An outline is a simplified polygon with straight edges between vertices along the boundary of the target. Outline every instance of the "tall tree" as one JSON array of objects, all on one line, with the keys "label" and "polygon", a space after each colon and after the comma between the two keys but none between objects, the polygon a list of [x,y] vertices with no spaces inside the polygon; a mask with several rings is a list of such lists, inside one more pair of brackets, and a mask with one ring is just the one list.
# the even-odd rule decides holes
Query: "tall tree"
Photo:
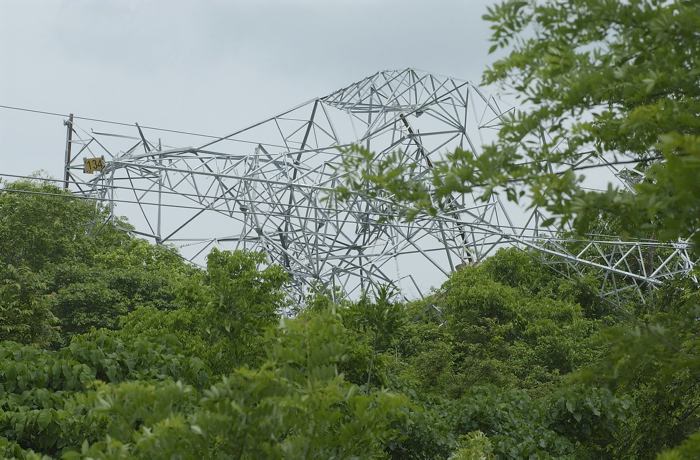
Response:
[{"label": "tall tree", "polygon": [[[602,217],[619,222],[621,231],[635,235],[670,240],[693,237],[696,254],[700,254],[700,192],[700,30],[700,3],[695,0],[505,0],[490,8],[484,18],[492,23],[491,52],[505,52],[484,74],[484,83],[498,85],[518,101],[521,108],[505,116],[497,140],[479,155],[459,149],[433,167],[433,193],[423,184],[405,181],[401,169],[389,160],[376,163],[371,153],[358,148],[362,155],[347,158],[346,168],[355,186],[364,187],[367,181],[394,193],[397,199],[413,206],[413,212],[436,212],[436,197],[479,190],[485,200],[496,190],[504,190],[508,198],[516,201],[527,194],[535,205],[545,207],[564,223],[571,222],[583,233]],[[633,194],[611,188],[604,192],[592,192],[581,187],[583,172],[565,168],[590,155],[626,165],[637,171]]]},{"label": "tall tree", "polygon": [[[498,143],[487,150],[486,158],[504,165],[510,177],[529,180],[536,203],[548,206],[565,220],[573,218],[579,228],[586,228],[594,217],[603,214],[621,216],[622,228],[630,233],[646,232],[668,240],[692,235],[700,223],[700,114],[700,3],[694,0],[632,0],[623,2],[607,0],[573,0],[519,1],[509,0],[489,9],[485,19],[492,22],[492,52],[500,48],[510,50],[485,73],[485,81],[513,89],[525,108],[514,113],[500,132]],[[611,190],[605,193],[587,192],[578,187],[579,177],[573,173],[564,175],[551,174],[549,167],[552,163],[574,162],[590,152],[600,157],[612,154],[622,161],[636,162],[645,178],[636,185],[634,195]],[[524,157],[534,160],[526,165],[513,165]]]}]

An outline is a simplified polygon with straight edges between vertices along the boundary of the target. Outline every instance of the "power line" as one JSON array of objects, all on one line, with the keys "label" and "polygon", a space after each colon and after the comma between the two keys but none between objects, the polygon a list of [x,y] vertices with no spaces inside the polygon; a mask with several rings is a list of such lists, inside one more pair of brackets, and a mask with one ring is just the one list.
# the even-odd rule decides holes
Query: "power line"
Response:
[{"label": "power line", "polygon": [[[570,171],[575,171],[626,164],[637,163],[644,161],[654,161],[659,159],[663,159],[663,155],[639,160],[633,160],[609,162],[602,164],[586,165],[573,167],[562,171],[555,172],[554,174],[560,175]],[[98,186],[100,190],[105,191],[113,189],[122,189],[135,192],[140,191],[148,193],[156,193],[154,190],[139,188],[114,185],[104,185],[81,181],[70,180],[69,182],[79,186],[82,185],[93,187]],[[63,180],[5,173],[0,173],[0,177],[9,177],[17,179],[37,180],[51,182],[59,182],[63,183],[66,181]],[[139,201],[132,201],[90,197],[90,199],[101,201],[119,202],[132,204],[149,205],[157,205],[157,203],[150,203]],[[199,198],[222,198],[218,196],[204,196],[171,191],[160,192],[163,193],[187,197],[196,196]],[[519,178],[511,178],[504,181],[506,183],[520,183],[532,178],[533,176]],[[188,209],[199,209],[202,207],[163,204],[162,206],[169,207],[180,207]],[[489,184],[469,184],[473,187],[484,187]],[[244,198],[237,201],[248,202]],[[596,190],[596,192],[602,193],[603,191]],[[274,204],[267,201],[265,204]],[[80,198],[89,198],[84,196]]]},{"label": "power line", "polygon": [[[211,135],[180,130],[171,129],[152,126],[139,125],[140,128],[149,130],[194,136],[215,139],[221,139],[222,136]],[[5,109],[51,116],[55,116],[64,118],[68,118],[70,114],[34,109],[24,107],[4,105],[0,105],[0,108]],[[120,126],[135,127],[135,123],[129,123],[110,120],[100,118],[88,117],[73,115],[73,119],[102,123]]]},{"label": "power line", "polygon": [[[235,139],[231,139],[230,136],[220,136],[166,128],[162,128],[154,126],[139,125],[139,128],[148,130],[201,137],[205,138],[248,143],[255,143],[257,142]],[[582,170],[615,165],[628,164],[647,162],[663,159],[663,156],[657,156],[648,158],[624,161],[607,162],[603,164],[589,165],[569,168],[569,170]],[[68,118],[70,114],[49,111],[17,106],[4,105],[0,104],[0,108],[4,109],[64,118]],[[134,128],[136,125],[132,123],[121,122],[107,119],[72,115],[74,119]],[[540,160],[532,160],[515,164],[512,166],[526,166],[532,164],[545,163],[549,160],[544,159]],[[577,157],[594,154],[593,150],[576,153]],[[485,186],[485,184],[475,184],[475,186]],[[520,181],[522,179],[514,179],[512,182]],[[558,163],[564,165],[569,165],[566,163]],[[562,174],[565,172],[559,172],[555,174]],[[348,147],[351,145],[346,145],[341,147]],[[347,155],[347,151],[343,154]]]},{"label": "power line", "polygon": [[[135,204],[141,206],[158,206],[166,208],[172,208],[200,210],[204,207],[213,212],[231,214],[230,210],[202,205],[196,206],[190,206],[182,204],[174,204],[150,202],[141,200],[129,200],[121,198],[109,198],[62,193],[46,192],[0,188],[0,192],[32,195],[47,196],[90,201],[129,204]],[[48,182],[64,182],[63,180],[47,178],[0,173],[0,177],[8,177]],[[278,217],[283,217],[284,213],[269,211],[254,211],[250,214],[267,215]],[[608,242],[615,243],[617,236],[613,235],[598,234],[585,234],[592,237],[610,238]],[[154,193],[158,192],[145,189],[133,189],[129,187],[111,186],[105,186],[100,190],[105,191],[111,188],[148,191]],[[589,240],[578,240],[570,238],[555,238],[550,235],[547,239],[570,242],[586,242]],[[369,214],[384,217],[398,217],[399,215],[374,211]],[[510,225],[500,225],[501,228],[507,228],[513,230],[526,230],[529,228]],[[494,234],[492,232],[481,232],[471,229],[470,233]],[[240,198],[235,200],[244,203],[252,202],[248,199]],[[555,230],[541,229],[539,231],[555,233]],[[263,204],[273,205],[277,203],[264,201]],[[160,192],[162,193],[183,195],[175,192]],[[312,208],[314,207],[301,205],[301,208]],[[209,198],[221,198],[210,194]],[[373,225],[383,225],[376,221]],[[525,234],[519,237],[528,238]],[[644,243],[643,239],[636,242]],[[541,239],[537,237],[529,237],[535,239]],[[652,243],[651,239],[645,243]],[[457,210],[458,213],[465,210]],[[82,183],[89,186],[89,183]]]},{"label": "power line", "polygon": [[[27,195],[46,196],[89,201],[103,201],[99,198],[82,196],[70,194],[34,191],[28,190],[0,189],[0,193],[11,193]],[[523,239],[537,241],[541,240],[563,242],[577,242],[584,243],[591,241],[587,240],[566,237],[520,235],[511,235]],[[655,247],[664,247],[675,248],[675,243],[661,243],[654,241],[636,240],[631,242],[612,239],[608,241],[597,241],[601,244],[632,244],[652,245]],[[500,233],[483,230],[470,229],[469,234],[484,235],[502,236]],[[196,238],[181,238],[176,241],[205,241],[224,240],[227,238],[212,238],[208,239]],[[194,207],[162,204],[163,207],[173,207],[189,209],[202,209],[199,207]],[[140,202],[124,200],[110,200],[111,202],[133,204],[137,204]],[[514,230],[523,230],[528,228],[526,227],[510,226],[500,226]],[[585,236],[616,238],[612,235],[589,234]],[[556,230],[539,229],[543,232],[556,233]],[[390,224],[375,223],[374,225],[383,226],[389,226]],[[159,205],[156,203],[140,203],[147,205]],[[398,225],[401,227],[408,228],[411,226],[405,225]],[[283,215],[279,213],[278,217]],[[392,227],[397,224],[391,224]],[[482,225],[475,225],[478,227]]]},{"label": "power line", "polygon": [[[195,136],[200,137],[223,140],[231,140],[224,136],[219,136],[188,131],[157,127],[155,126],[139,125],[139,128],[156,131]],[[68,118],[70,114],[36,109],[32,109],[25,107],[4,105],[0,104],[0,108],[5,109],[51,116],[55,116],[64,118]],[[102,118],[88,117],[73,115],[73,119],[102,123],[133,128],[136,126],[135,123],[130,123],[111,120]],[[635,160],[631,160],[624,163],[613,162],[609,164],[622,164],[649,161],[664,157],[651,158]],[[549,161],[541,159],[543,160],[532,160],[525,162],[515,164],[515,166],[521,166]],[[580,152],[575,156],[582,156],[595,153],[593,151]]]}]

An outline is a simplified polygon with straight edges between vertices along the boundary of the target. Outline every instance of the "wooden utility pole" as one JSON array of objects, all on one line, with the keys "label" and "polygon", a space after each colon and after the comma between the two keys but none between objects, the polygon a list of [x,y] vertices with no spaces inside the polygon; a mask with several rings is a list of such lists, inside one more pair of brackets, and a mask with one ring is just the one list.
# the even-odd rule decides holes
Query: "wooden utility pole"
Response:
[{"label": "wooden utility pole", "polygon": [[73,128],[72,129],[73,121],[73,115],[71,112],[67,121],[64,121],[64,123],[67,127],[66,138],[65,157],[64,164],[64,184],[63,188],[67,190],[69,186],[70,177],[69,170],[71,159],[72,138]]}]

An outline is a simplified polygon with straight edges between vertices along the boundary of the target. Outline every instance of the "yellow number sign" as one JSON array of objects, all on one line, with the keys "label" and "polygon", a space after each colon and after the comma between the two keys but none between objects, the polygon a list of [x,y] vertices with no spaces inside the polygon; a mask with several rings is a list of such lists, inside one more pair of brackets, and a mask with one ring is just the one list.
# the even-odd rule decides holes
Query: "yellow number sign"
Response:
[{"label": "yellow number sign", "polygon": [[103,155],[102,157],[86,158],[84,160],[84,172],[92,174],[97,171],[102,171],[105,167],[106,164]]}]

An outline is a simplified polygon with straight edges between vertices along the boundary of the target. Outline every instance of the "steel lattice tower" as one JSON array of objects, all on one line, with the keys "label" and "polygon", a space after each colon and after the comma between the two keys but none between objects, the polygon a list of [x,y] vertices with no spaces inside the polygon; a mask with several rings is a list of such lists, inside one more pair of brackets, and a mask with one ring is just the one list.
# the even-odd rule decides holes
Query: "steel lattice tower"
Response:
[{"label": "steel lattice tower", "polygon": [[[222,138],[172,133],[167,144],[136,124],[123,133],[88,131],[69,120],[65,179],[75,194],[97,199],[128,217],[138,233],[157,242],[177,245],[185,256],[196,261],[212,246],[264,250],[272,262],[281,264],[292,274],[297,292],[302,293],[316,283],[351,297],[375,285],[393,284],[420,294],[427,287],[423,279],[435,284],[462,265],[480,261],[505,244],[538,250],[552,267],[568,275],[591,269],[603,272],[602,296],[613,296],[627,289],[641,291],[675,275],[689,273],[693,266],[687,241],[667,245],[656,241],[624,241],[613,235],[596,235],[585,241],[571,241],[542,223],[545,218],[539,210],[516,206],[495,196],[485,203],[476,201],[475,194],[455,195],[435,218],[420,217],[410,223],[402,220],[390,196],[380,193],[372,199],[359,192],[346,201],[338,201],[331,192],[343,184],[342,147],[357,144],[376,152],[377,161],[396,151],[402,164],[411,165],[411,180],[427,180],[434,161],[459,146],[479,154],[484,143],[493,139],[504,113],[510,109],[469,82],[409,69],[397,71],[382,71],[327,95],[307,102]],[[637,172],[603,164],[611,181],[630,181]],[[105,158],[94,175],[83,172],[86,158]],[[589,154],[568,167],[606,161]]]}]

